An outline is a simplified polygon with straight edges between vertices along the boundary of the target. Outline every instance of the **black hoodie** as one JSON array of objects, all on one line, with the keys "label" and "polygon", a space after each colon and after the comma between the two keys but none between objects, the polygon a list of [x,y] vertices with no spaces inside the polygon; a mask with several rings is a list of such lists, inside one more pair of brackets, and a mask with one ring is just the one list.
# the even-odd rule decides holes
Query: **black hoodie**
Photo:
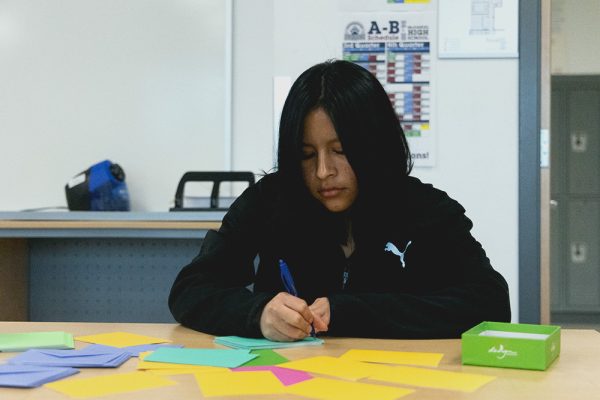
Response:
[{"label": "black hoodie", "polygon": [[409,176],[404,185],[402,199],[396,206],[373,210],[373,222],[369,231],[357,235],[355,252],[346,259],[338,239],[317,222],[295,214],[293,208],[283,206],[277,174],[269,174],[249,188],[236,200],[227,213],[219,230],[207,232],[198,256],[179,273],[170,293],[169,306],[176,320],[193,329],[215,335],[261,336],[259,323],[263,307],[279,292],[285,291],[280,275],[278,260],[284,258],[290,269],[299,295],[310,304],[318,297],[328,297],[331,308],[331,319],[327,335],[337,336],[391,338],[457,338],[464,331],[482,321],[510,321],[510,309],[507,282],[492,268],[483,248],[470,234],[472,224],[461,205],[442,191]]}]

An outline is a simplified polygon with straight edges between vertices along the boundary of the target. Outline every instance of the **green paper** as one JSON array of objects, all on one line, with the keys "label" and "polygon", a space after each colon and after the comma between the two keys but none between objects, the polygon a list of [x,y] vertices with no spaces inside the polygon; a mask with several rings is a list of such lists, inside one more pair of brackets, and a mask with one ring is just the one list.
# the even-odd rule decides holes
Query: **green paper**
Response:
[{"label": "green paper", "polygon": [[316,345],[321,345],[324,341],[321,339],[312,337],[308,337],[302,340],[293,342],[281,342],[271,341],[267,339],[247,338],[236,336],[223,336],[214,338],[214,342],[226,346],[239,349],[270,349],[283,348],[298,347]]},{"label": "green paper", "polygon": [[59,331],[54,332],[38,332],[22,333],[0,334],[0,352],[12,352],[25,351],[31,349],[74,349],[74,343],[73,336],[69,333]]},{"label": "green paper", "polygon": [[247,362],[259,356],[251,353],[247,350],[235,350],[188,348],[173,348],[161,347],[143,359],[148,361],[192,365],[211,366],[218,367],[233,368],[238,367]]},{"label": "green paper", "polygon": [[254,354],[258,355],[258,357],[242,365],[243,367],[250,366],[270,366],[279,364],[285,362],[290,361],[281,355],[270,349],[257,349],[251,351],[250,354]]}]

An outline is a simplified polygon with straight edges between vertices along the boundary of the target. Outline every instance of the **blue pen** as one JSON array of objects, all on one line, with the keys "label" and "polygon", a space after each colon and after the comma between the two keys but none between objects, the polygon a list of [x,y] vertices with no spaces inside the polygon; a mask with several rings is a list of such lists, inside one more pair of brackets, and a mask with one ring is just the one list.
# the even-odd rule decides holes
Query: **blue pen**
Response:
[{"label": "blue pen", "polygon": [[[281,259],[279,259],[280,272],[282,280],[287,292],[293,296],[298,297],[298,293],[295,287],[293,279],[288,267],[286,263]],[[310,335],[314,338],[316,335],[313,325],[311,323],[311,331]]]}]

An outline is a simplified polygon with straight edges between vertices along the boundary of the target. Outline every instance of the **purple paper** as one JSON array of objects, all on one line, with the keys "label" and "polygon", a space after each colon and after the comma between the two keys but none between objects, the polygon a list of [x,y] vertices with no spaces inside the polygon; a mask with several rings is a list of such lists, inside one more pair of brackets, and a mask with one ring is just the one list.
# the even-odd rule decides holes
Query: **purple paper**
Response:
[{"label": "purple paper", "polygon": [[283,385],[287,386],[301,382],[307,380],[312,379],[312,376],[306,372],[274,366],[249,366],[245,367],[234,368],[231,370],[237,372],[250,371],[271,371],[280,381]]},{"label": "purple paper", "polygon": [[132,357],[138,357],[140,352],[153,351],[159,348],[164,347],[179,348],[183,348],[183,345],[175,344],[150,344],[130,346],[119,348],[111,346],[96,344],[91,345],[82,350],[106,353],[106,351],[121,352],[125,351],[131,354]]},{"label": "purple paper", "polygon": [[28,388],[37,387],[47,383],[70,376],[79,372],[77,369],[69,368],[55,368],[35,366],[5,364],[0,366],[0,387],[5,387]]},{"label": "purple paper", "polygon": [[51,355],[57,357],[66,357],[89,356],[101,355],[116,354],[120,354],[124,352],[124,350],[115,347],[97,344],[93,344],[81,349],[73,350],[66,350],[44,349],[35,349],[40,352],[47,355]]},{"label": "purple paper", "polygon": [[130,358],[131,354],[128,352],[114,347],[98,345],[92,345],[80,350],[60,350],[38,349],[31,349],[20,354],[8,360],[9,364],[21,364],[54,367],[118,367]]}]

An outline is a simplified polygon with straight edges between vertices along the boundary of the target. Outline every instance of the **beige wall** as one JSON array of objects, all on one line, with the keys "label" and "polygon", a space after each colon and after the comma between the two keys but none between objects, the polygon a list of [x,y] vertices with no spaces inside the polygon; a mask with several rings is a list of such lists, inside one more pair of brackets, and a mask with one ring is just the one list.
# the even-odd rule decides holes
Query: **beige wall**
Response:
[{"label": "beige wall", "polygon": [[552,74],[596,74],[600,73],[600,27],[600,0],[552,0]]}]

